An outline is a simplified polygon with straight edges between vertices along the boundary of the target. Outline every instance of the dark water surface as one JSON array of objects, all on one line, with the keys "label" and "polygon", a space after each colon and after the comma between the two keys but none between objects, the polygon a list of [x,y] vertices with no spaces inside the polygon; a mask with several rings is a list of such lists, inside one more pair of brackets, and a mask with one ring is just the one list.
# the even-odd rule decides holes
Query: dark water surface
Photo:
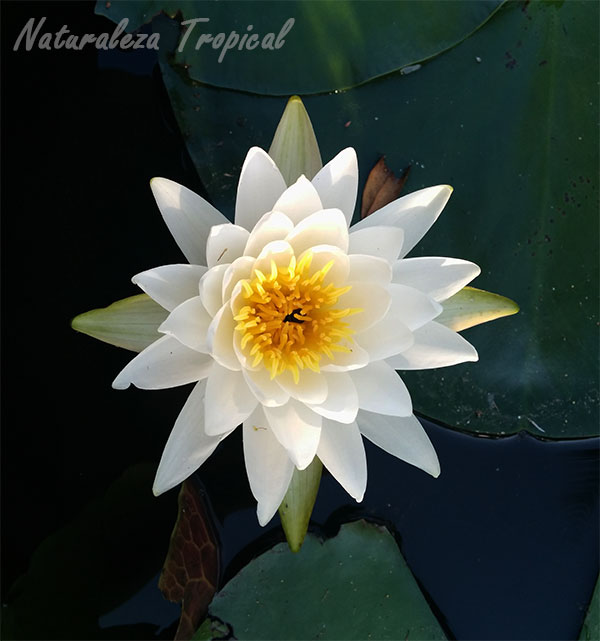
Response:
[{"label": "dark water surface", "polygon": [[[93,3],[2,3],[3,227],[3,444],[2,601],[30,620],[21,638],[172,639],[177,608],[162,600],[155,585],[176,513],[176,492],[156,500],[150,496],[151,476],[188,389],[115,392],[109,384],[131,355],[73,332],[68,321],[76,314],[137,292],[128,279],[145,268],[182,260],[153,202],[147,180],[159,174],[203,192],[178,132],[151,56],[99,55],[93,48],[79,52],[12,52],[12,45],[28,18],[47,16],[46,30],[54,31],[66,23],[77,33],[112,31],[113,24],[93,15]],[[340,523],[361,517],[386,524],[395,535],[408,563],[449,635],[459,639],[576,639],[599,569],[598,439],[554,443],[522,435],[501,439],[477,438],[425,422],[440,459],[443,473],[437,481],[368,444],[369,482],[364,502],[358,506],[327,474],[323,479],[311,530],[325,536],[334,535]],[[259,528],[244,469],[239,433],[227,439],[196,476],[212,502],[222,546],[223,581],[229,578],[255,555],[283,538],[276,518],[266,529]],[[126,474],[136,482],[118,485],[110,502],[104,498],[110,485]],[[29,576],[12,589],[15,580],[29,570]],[[32,562],[33,552],[46,542]]]}]

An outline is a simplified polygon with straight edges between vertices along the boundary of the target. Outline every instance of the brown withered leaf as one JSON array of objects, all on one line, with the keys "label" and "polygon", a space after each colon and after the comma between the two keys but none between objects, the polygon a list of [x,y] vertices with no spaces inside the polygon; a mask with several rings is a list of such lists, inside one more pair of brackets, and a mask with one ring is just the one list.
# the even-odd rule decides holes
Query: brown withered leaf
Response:
[{"label": "brown withered leaf", "polygon": [[208,606],[218,586],[219,570],[219,558],[217,538],[211,523],[209,511],[202,495],[195,487],[192,479],[188,479],[183,483],[178,500],[178,517],[172,533],[168,551],[159,581],[159,587],[166,599],[175,602],[181,602],[182,610],[175,640],[189,640],[206,614]]},{"label": "brown withered leaf", "polygon": [[410,165],[405,169],[400,177],[396,177],[385,162],[385,156],[382,156],[370,172],[364,187],[361,208],[361,219],[362,219],[398,198],[403,188],[408,176],[410,169]]}]

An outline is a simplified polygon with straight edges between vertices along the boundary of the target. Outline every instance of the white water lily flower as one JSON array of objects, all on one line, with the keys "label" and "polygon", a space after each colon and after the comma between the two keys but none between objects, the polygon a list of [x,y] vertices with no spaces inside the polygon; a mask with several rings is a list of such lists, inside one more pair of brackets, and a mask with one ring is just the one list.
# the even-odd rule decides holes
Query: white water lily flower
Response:
[{"label": "white water lily flower", "polygon": [[190,264],[166,265],[137,274],[132,280],[171,314],[158,329],[164,335],[134,358],[115,379],[114,388],[160,389],[196,382],[167,442],[153,487],[157,496],[190,476],[237,426],[243,423],[243,446],[250,487],[258,503],[258,520],[264,526],[276,513],[296,468],[305,469],[316,455],[350,495],[360,502],[366,490],[367,473],[363,436],[391,454],[437,477],[440,471],[437,456],[423,428],[413,414],[410,394],[396,370],[424,369],[477,360],[476,350],[461,336],[434,320],[442,311],[441,304],[481,272],[474,263],[450,258],[404,258],[437,219],[453,190],[447,186],[430,187],[398,199],[349,228],[357,194],[358,172],[355,150],[348,148],[337,155],[310,181],[303,176],[288,188],[277,166],[262,149],[251,148],[240,173],[234,225],[202,198],[173,181],[157,177],[150,183],[162,216]]}]

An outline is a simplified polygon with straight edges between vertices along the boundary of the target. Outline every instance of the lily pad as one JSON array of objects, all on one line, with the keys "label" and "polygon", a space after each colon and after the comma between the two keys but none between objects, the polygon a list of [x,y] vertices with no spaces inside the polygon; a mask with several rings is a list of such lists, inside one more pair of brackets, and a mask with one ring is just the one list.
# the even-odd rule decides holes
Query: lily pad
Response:
[{"label": "lily pad", "polygon": [[293,554],[286,544],[279,544],[250,563],[219,592],[209,607],[209,613],[230,625],[235,638],[240,639],[376,639],[446,639],[443,632],[406,564],[392,536],[385,528],[360,521],[342,526],[337,537],[322,542],[313,535],[308,535],[300,552]]},{"label": "lily pad", "polygon": [[[469,330],[467,337],[479,350],[480,361],[438,371],[405,373],[417,411],[450,425],[478,433],[508,434],[521,430],[552,438],[598,434],[597,312],[598,212],[596,175],[598,170],[596,81],[598,76],[597,2],[541,2],[526,4],[508,3],[482,28],[458,46],[423,65],[417,73],[393,75],[346,92],[304,98],[325,162],[347,145],[356,147],[363,177],[384,152],[388,166],[397,173],[412,165],[404,192],[447,181],[456,188],[447,209],[411,255],[446,255],[469,259],[482,266],[482,274],[473,285],[508,296],[522,307],[519,315]],[[221,90],[193,83],[162,60],[163,76],[176,116],[202,180],[216,206],[232,216],[237,178],[247,149],[254,144],[268,148],[286,102],[280,99]]]},{"label": "lily pad", "polygon": [[600,579],[597,583],[588,608],[587,614],[582,627],[579,638],[580,641],[593,641],[600,638]]},{"label": "lily pad", "polygon": [[[170,45],[173,63],[186,71],[191,80],[216,86],[258,93],[278,95],[317,93],[347,88],[428,59],[454,46],[482,25],[501,4],[501,0],[479,0],[475,2],[448,2],[444,0],[391,2],[378,0],[368,3],[355,0],[307,0],[288,2],[263,0],[259,2],[231,1],[225,3],[188,0],[151,0],[132,2],[114,0],[97,2],[96,11],[117,23],[124,18],[129,19],[128,30],[138,29],[161,11],[174,18],[179,40]],[[184,34],[181,22],[200,18],[207,21],[188,25],[188,33]],[[249,51],[244,45],[255,35],[257,46]],[[196,47],[200,37],[212,33],[212,38]],[[161,37],[160,48],[165,48]]]}]

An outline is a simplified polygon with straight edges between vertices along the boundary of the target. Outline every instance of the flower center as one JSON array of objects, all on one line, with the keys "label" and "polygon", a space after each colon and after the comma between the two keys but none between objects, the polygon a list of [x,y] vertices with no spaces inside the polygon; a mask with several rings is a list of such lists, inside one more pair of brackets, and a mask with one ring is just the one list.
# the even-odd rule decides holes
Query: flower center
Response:
[{"label": "flower center", "polygon": [[287,370],[291,371],[295,382],[299,382],[299,371],[307,368],[319,373],[321,359],[324,355],[333,360],[335,352],[349,352],[350,348],[339,343],[345,339],[351,341],[353,332],[343,318],[363,310],[356,308],[337,308],[336,304],[340,296],[351,290],[351,286],[336,288],[333,283],[324,284],[324,280],[334,263],[333,259],[317,271],[310,273],[310,266],[314,255],[309,250],[298,262],[293,255],[287,266],[279,267],[271,259],[271,270],[268,275],[255,268],[252,279],[241,280],[243,297],[245,303],[234,317],[238,324],[235,329],[242,334],[241,347],[246,354],[255,357],[251,366],[255,367],[262,362],[269,372],[272,379]]}]

